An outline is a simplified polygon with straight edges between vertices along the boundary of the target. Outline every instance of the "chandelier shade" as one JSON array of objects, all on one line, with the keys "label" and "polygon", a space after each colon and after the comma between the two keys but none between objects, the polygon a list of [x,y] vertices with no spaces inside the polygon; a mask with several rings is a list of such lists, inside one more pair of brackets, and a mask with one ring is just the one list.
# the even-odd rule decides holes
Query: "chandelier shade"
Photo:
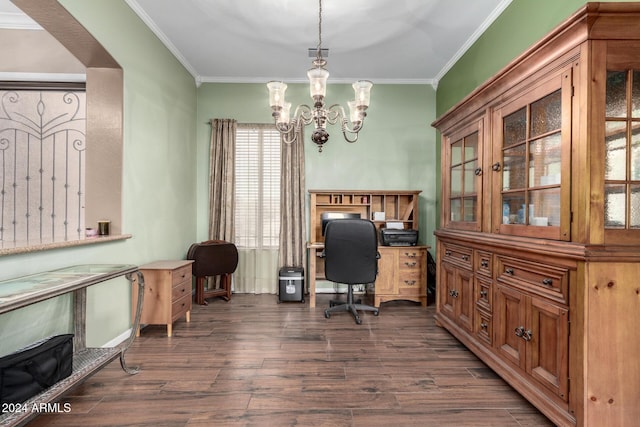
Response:
[{"label": "chandelier shade", "polygon": [[362,128],[367,109],[370,102],[370,93],[373,83],[366,80],[357,81],[352,86],[354,90],[354,100],[348,102],[349,115],[347,116],[343,107],[338,104],[325,108],[325,99],[329,72],[325,69],[326,61],[322,56],[322,0],[319,0],[318,44],[316,51],[316,57],[313,61],[313,68],[307,71],[310,87],[310,95],[313,100],[313,107],[304,104],[297,106],[292,117],[290,117],[291,103],[286,102],[285,97],[287,86],[283,81],[271,81],[266,84],[269,91],[269,101],[276,128],[281,133],[285,143],[292,143],[298,140],[302,126],[314,124],[315,128],[311,135],[312,140],[321,152],[324,144],[328,141],[329,135],[326,129],[327,124],[333,125],[339,122],[346,141],[352,143],[357,141],[359,132]]}]

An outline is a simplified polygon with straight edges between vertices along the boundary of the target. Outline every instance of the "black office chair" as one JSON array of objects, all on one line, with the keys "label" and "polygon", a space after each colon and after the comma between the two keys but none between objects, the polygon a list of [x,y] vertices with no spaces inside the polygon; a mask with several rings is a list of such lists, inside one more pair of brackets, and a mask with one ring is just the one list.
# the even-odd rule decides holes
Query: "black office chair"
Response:
[{"label": "black office chair", "polygon": [[375,307],[354,302],[353,291],[353,285],[368,284],[375,282],[377,271],[377,265],[380,255],[377,249],[377,230],[371,221],[363,219],[338,219],[328,223],[325,232],[325,247],[322,255],[325,259],[325,274],[327,280],[348,285],[347,302],[332,301],[329,308],[324,312],[326,318],[330,318],[331,313],[344,311],[352,313],[357,324],[361,324],[361,320],[358,314],[358,310],[365,311],[371,311],[377,316],[380,311]]}]

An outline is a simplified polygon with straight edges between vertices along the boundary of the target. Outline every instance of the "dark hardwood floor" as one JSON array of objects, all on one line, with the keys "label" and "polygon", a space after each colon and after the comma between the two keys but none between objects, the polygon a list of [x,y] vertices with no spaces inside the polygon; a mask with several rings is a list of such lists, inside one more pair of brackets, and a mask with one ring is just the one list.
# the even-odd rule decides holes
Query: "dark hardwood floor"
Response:
[{"label": "dark hardwood floor", "polygon": [[131,376],[123,372],[115,361],[74,390],[64,401],[70,404],[70,413],[45,414],[32,421],[29,426],[341,426],[506,426],[553,426],[548,420],[445,331],[434,324],[434,306],[424,308],[413,302],[396,301],[383,304],[378,318],[369,313],[362,315],[363,322],[358,327],[350,315],[341,312],[325,320],[323,313],[330,295],[319,295],[316,309],[310,309],[308,303],[286,302],[278,304],[276,295],[240,295],[228,302],[212,298],[208,306],[194,306],[190,324],[180,318],[174,325],[174,336],[167,339],[165,326],[147,326],[126,354],[129,366],[140,365],[141,373]]}]

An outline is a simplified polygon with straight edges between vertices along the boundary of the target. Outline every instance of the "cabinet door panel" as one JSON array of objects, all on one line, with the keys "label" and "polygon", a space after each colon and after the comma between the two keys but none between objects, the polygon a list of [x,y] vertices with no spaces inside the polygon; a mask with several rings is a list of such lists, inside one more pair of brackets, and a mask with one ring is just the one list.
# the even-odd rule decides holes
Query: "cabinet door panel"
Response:
[{"label": "cabinet door panel", "polygon": [[387,248],[380,248],[379,251],[381,256],[378,262],[378,274],[376,278],[375,285],[376,293],[383,294],[397,294],[397,281],[395,275],[397,260],[397,251],[391,250]]},{"label": "cabinet door panel", "polygon": [[526,297],[517,291],[496,285],[495,296],[494,312],[497,319],[494,323],[495,338],[494,340],[499,355],[506,360],[525,370],[525,355],[526,343],[524,339],[516,333],[518,329],[526,327]]},{"label": "cabinet door panel", "polygon": [[472,332],[473,326],[474,308],[475,304],[473,282],[473,273],[465,270],[459,270],[459,280],[458,293],[456,299],[457,299],[458,309],[457,317],[460,325]]},{"label": "cabinet door panel", "polygon": [[535,379],[566,401],[568,396],[567,391],[568,363],[568,310],[537,298],[531,298],[531,318],[529,323],[532,334],[530,345],[530,353],[527,369]]},{"label": "cabinet door panel", "polygon": [[439,294],[440,303],[439,305],[442,313],[447,315],[450,319],[455,319],[454,299],[456,284],[456,268],[448,263],[442,263],[441,266],[440,276],[441,289],[444,291]]}]

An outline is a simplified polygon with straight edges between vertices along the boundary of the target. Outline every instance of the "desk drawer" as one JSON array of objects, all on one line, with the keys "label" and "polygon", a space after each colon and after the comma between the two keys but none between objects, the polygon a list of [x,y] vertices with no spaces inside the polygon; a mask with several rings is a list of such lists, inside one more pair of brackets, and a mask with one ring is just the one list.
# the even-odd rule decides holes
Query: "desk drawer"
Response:
[{"label": "desk drawer", "polygon": [[399,272],[398,279],[398,285],[401,289],[403,287],[410,288],[419,288],[421,284],[421,272],[419,268],[416,268],[412,270],[404,270]]}]

